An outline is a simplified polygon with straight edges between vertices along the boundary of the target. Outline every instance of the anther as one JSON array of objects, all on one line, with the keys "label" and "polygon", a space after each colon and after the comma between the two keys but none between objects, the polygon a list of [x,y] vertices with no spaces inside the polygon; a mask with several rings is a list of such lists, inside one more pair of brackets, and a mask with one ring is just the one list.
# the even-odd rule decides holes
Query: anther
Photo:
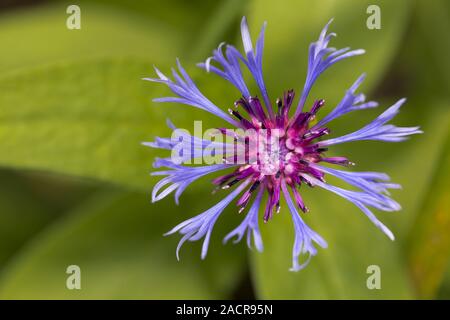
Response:
[{"label": "anther", "polygon": [[310,112],[313,114],[316,114],[319,109],[325,104],[325,100],[323,99],[318,99],[320,100],[316,100],[313,105]]},{"label": "anther", "polygon": [[282,102],[280,98],[278,98],[276,99],[276,103],[279,109],[280,108],[282,107]]},{"label": "anther", "polygon": [[250,193],[254,191],[260,184],[260,180],[258,180],[253,183],[253,184],[250,188]]},{"label": "anther", "polygon": [[239,114],[240,113],[229,108],[228,111],[230,114],[234,116],[240,120],[241,120],[244,118]]},{"label": "anther", "polygon": [[235,184],[240,181],[240,179],[236,179],[227,184],[222,187],[222,189],[227,189],[234,185]]}]

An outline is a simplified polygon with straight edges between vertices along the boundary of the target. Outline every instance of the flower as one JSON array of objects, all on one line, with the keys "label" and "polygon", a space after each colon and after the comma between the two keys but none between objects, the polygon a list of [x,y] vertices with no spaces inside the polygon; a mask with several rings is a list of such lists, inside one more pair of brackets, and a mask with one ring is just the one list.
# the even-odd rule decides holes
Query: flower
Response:
[{"label": "flower", "polygon": [[[418,127],[397,127],[388,123],[397,113],[406,100],[401,99],[360,130],[336,138],[324,139],[330,132],[327,126],[331,121],[349,112],[377,107],[377,103],[372,101],[366,102],[364,94],[355,92],[366,77],[362,74],[348,90],[340,102],[330,113],[314,124],[317,113],[324,105],[324,100],[320,99],[315,101],[309,111],[304,110],[306,99],[317,77],[338,61],[364,53],[364,50],[338,49],[327,47],[334,33],[327,33],[330,22],[323,29],[318,40],[310,45],[306,80],[297,105],[293,109],[295,94],[293,90],[287,90],[273,105],[265,85],[262,68],[265,22],[254,48],[245,16],[240,24],[244,51],[243,55],[233,46],[222,43],[205,62],[198,66],[227,80],[240,91],[241,96],[227,113],[204,96],[177,59],[178,72],[173,68],[173,80],[155,68],[158,78],[146,78],[145,80],[162,83],[168,86],[176,96],[155,99],[156,102],[174,102],[197,107],[218,116],[234,127],[249,131],[247,136],[221,128],[217,129],[225,135],[233,137],[236,148],[229,149],[219,142],[212,142],[183,132],[183,142],[167,138],[161,138],[143,144],[151,147],[172,150],[180,143],[184,151],[179,162],[169,158],[155,160],[154,168],[167,167],[167,170],[153,172],[152,174],[166,176],[154,186],[152,201],[158,201],[174,191],[176,202],[189,184],[206,175],[230,168],[234,171],[215,178],[212,182],[222,189],[233,189],[226,197],[210,209],[179,224],[166,234],[180,233],[182,237],[176,251],[178,259],[180,248],[185,241],[195,241],[204,238],[201,258],[206,256],[212,231],[217,220],[227,206],[236,198],[240,213],[250,207],[242,223],[225,237],[225,242],[232,238],[239,242],[246,234],[248,247],[253,241],[257,250],[262,252],[263,244],[259,227],[259,211],[266,193],[267,197],[262,218],[265,223],[272,219],[274,212],[280,212],[280,197],[284,197],[292,217],[295,234],[291,271],[301,270],[317,252],[317,247],[327,248],[327,242],[306,224],[301,215],[308,211],[299,190],[302,185],[326,189],[352,202],[384,233],[394,241],[394,234],[371,212],[372,208],[384,211],[400,211],[400,205],[389,197],[389,189],[401,188],[398,184],[391,183],[388,175],[376,172],[361,172],[341,170],[329,167],[334,165],[347,167],[354,164],[346,158],[338,156],[329,157],[324,154],[329,147],[337,144],[359,140],[404,141],[409,135],[421,133]],[[224,162],[212,165],[190,166],[185,164],[212,146]],[[241,67],[247,68],[254,79],[262,98],[252,95],[244,80]],[[349,190],[328,184],[324,178],[327,174],[336,177],[357,189]],[[300,263],[301,254],[307,255],[305,262]],[[244,161],[238,162],[236,152]],[[175,126],[169,122],[170,127],[175,130]]]}]

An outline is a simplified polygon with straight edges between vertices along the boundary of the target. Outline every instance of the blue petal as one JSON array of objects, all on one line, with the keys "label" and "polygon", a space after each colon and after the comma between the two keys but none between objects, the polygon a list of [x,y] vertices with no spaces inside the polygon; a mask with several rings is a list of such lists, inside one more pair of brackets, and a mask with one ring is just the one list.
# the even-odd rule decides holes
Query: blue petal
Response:
[{"label": "blue petal", "polygon": [[[274,116],[271,104],[263,78],[262,61],[264,43],[264,39],[265,29],[267,24],[265,21],[262,27],[256,45],[256,52],[253,47],[246,18],[244,15],[241,22],[241,31],[242,39],[247,59],[245,59],[239,54],[240,59],[244,62],[251,73],[259,88],[264,100],[267,109],[271,118]],[[233,48],[235,52],[238,51]]]},{"label": "blue petal", "polygon": [[315,169],[339,178],[351,185],[360,188],[361,190],[369,193],[383,201],[389,206],[396,210],[400,208],[400,205],[395,201],[384,195],[385,194],[389,195],[388,189],[398,189],[402,187],[398,184],[386,183],[391,179],[387,174],[375,172],[358,172],[344,171],[321,166],[317,164],[310,164],[311,167]]},{"label": "blue petal", "polygon": [[236,243],[240,241],[243,237],[247,231],[247,244],[250,249],[251,247],[251,237],[253,234],[254,244],[258,251],[263,252],[263,245],[259,228],[258,219],[258,214],[264,189],[260,187],[260,189],[250,209],[245,218],[240,225],[228,234],[224,239],[224,243],[236,236],[236,239],[232,242]]},{"label": "blue petal", "polygon": [[327,34],[328,27],[332,21],[332,18],[323,29],[317,41],[311,44],[309,50],[308,67],[307,74],[303,90],[295,113],[295,117],[299,115],[302,111],[307,98],[314,83],[320,74],[337,62],[346,58],[363,54],[365,51],[361,49],[349,51],[349,48],[337,50],[334,48],[328,48],[328,43],[335,34],[333,33]]},{"label": "blue petal", "polygon": [[171,102],[184,104],[193,106],[209,112],[223,119],[236,127],[240,127],[239,123],[215,105],[200,92],[193,81],[181,65],[181,64],[177,58],[178,69],[182,76],[181,78],[174,68],[173,71],[173,76],[175,80],[174,82],[155,67],[155,70],[159,78],[144,78],[144,80],[162,83],[166,84],[178,97],[170,97],[154,99],[155,102]]},{"label": "blue petal", "polygon": [[406,100],[403,98],[398,101],[379,116],[372,122],[361,129],[349,134],[340,137],[319,142],[319,146],[327,146],[351,141],[364,140],[377,140],[391,142],[397,142],[405,140],[409,135],[423,133],[418,127],[397,127],[393,125],[384,125],[389,121],[399,112],[399,109]]},{"label": "blue petal", "polygon": [[[185,130],[179,130],[176,137],[167,138],[155,137],[155,141],[151,142],[143,142],[142,144],[149,147],[169,150],[173,150],[177,145],[183,152],[183,154],[179,156],[179,163],[184,163],[189,162],[192,160],[203,156],[205,152],[210,152],[214,151],[216,155],[221,154],[226,154],[233,150],[234,150],[235,144],[227,143],[216,141],[207,140],[191,135]],[[170,120],[167,120],[167,125],[173,130],[178,130]],[[240,144],[237,144],[239,149]]]},{"label": "blue petal", "polygon": [[[348,200],[357,206],[372,222],[376,226],[392,240],[396,239],[393,234],[384,224],[379,221],[376,217],[366,206],[370,206],[386,211],[392,211],[394,210],[387,205],[383,206],[377,198],[368,194],[361,192],[350,191],[324,183],[310,176],[301,175],[306,179],[313,185],[317,185],[342,197]],[[396,209],[399,210],[400,208]]]},{"label": "blue petal", "polygon": [[186,241],[196,241],[204,237],[205,237],[202,248],[201,257],[203,260],[206,256],[210,238],[215,222],[223,211],[242,191],[250,182],[250,180],[244,180],[239,186],[213,207],[204,212],[181,223],[165,234],[166,236],[177,232],[183,235],[183,236],[178,245],[176,252],[177,258],[179,261],[179,251],[182,245]]},{"label": "blue petal", "polygon": [[247,22],[246,17],[244,16],[241,21],[241,32],[244,49],[245,53],[248,54],[253,52],[253,47],[251,38]]},{"label": "blue petal", "polygon": [[363,81],[367,75],[362,74],[355,82],[346,93],[344,97],[337,106],[333,110],[317,123],[314,127],[321,127],[332,120],[341,116],[349,112],[356,110],[361,110],[363,109],[377,107],[379,104],[373,101],[365,102],[365,98],[364,94],[359,94],[355,95],[356,90]]},{"label": "blue petal", "polygon": [[154,187],[152,193],[152,202],[158,201],[164,198],[176,189],[175,198],[176,203],[178,204],[180,196],[187,186],[199,178],[216,171],[223,170],[231,167],[233,165],[221,164],[206,166],[191,167],[178,165],[167,159],[161,159],[157,158],[153,165],[156,169],[162,166],[173,168],[169,170],[152,172],[151,175],[157,176],[162,175],[168,175],[158,182]]},{"label": "blue petal", "polygon": [[[256,51],[253,46],[246,18],[244,16],[241,22],[241,34],[246,58],[233,46],[227,44],[226,51],[226,57],[224,56],[222,48],[224,43],[220,44],[217,50],[213,50],[213,56],[209,58],[203,63],[197,65],[207,71],[212,71],[234,85],[242,94],[246,99],[251,96],[244,81],[238,60],[241,60],[246,66],[252,75],[260,90],[267,109],[271,118],[274,116],[271,104],[263,78],[262,61],[264,42],[264,36],[266,25],[265,21],[263,25],[256,44]],[[220,63],[222,70],[210,64],[213,61]]]},{"label": "blue petal", "polygon": [[[290,195],[285,182],[283,181],[281,185],[286,201],[291,213],[293,221],[295,233],[295,240],[293,250],[293,265],[290,271],[298,271],[304,268],[309,262],[311,257],[317,254],[317,250],[314,246],[314,242],[323,248],[327,248],[327,244],[325,240],[317,233],[307,226],[299,214],[296,207],[293,202]],[[299,263],[299,258],[300,254],[308,254],[307,260],[303,263]]]},{"label": "blue petal", "polygon": [[[199,63],[198,66],[204,69],[208,72],[212,71],[214,73],[220,76],[234,85],[241,93],[244,97],[248,98],[250,94],[243,78],[238,58],[229,46],[226,49],[226,57],[223,53],[223,49],[224,43],[221,43],[217,49],[213,51],[213,56],[208,58],[205,63]],[[215,61],[222,66],[223,70],[211,65],[211,61]]]}]

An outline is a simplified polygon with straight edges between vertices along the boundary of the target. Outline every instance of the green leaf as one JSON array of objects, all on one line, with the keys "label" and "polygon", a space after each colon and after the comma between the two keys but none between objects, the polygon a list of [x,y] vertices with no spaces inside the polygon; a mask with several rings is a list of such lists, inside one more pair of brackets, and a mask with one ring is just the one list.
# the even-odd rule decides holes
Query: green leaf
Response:
[{"label": "green leaf", "polygon": [[[95,0],[96,3],[106,4],[110,7],[117,7],[123,12],[126,10],[132,13],[150,17],[160,22],[165,25],[169,25],[183,35],[179,40],[187,50],[184,51],[182,58],[203,59],[217,47],[218,43],[228,39],[228,34],[231,30],[234,37],[235,36],[242,13],[245,2],[237,0],[230,0],[212,1],[206,2],[202,0],[193,0],[188,2],[181,0],[168,0],[163,3],[157,0],[126,1],[116,0]],[[79,2],[82,9],[86,5],[90,4],[92,0]],[[176,54],[181,56],[181,52]]]},{"label": "green leaf", "polygon": [[[141,16],[145,18],[150,17],[164,25],[170,25],[177,29],[179,32],[184,34],[183,41],[189,42],[195,41],[199,33],[201,33],[205,22],[209,20],[214,13],[222,11],[222,6],[227,6],[227,3],[233,3],[238,7],[237,0],[223,0],[206,2],[202,0],[192,0],[188,2],[181,0],[167,0],[163,2],[156,0],[122,1],[123,0],[81,0],[77,2],[82,10],[88,8],[94,2],[101,5],[105,8],[116,8],[126,15],[131,16]],[[68,2],[62,1],[65,6]]]},{"label": "green leaf", "polygon": [[447,300],[450,299],[450,263],[447,267],[446,274],[445,272],[444,278],[441,284],[438,292],[437,299],[443,299]]},{"label": "green leaf", "polygon": [[[31,10],[25,10],[13,11],[3,14],[0,23],[0,41],[2,45],[2,58],[0,62],[0,72],[16,69],[27,69],[34,66],[76,59],[96,58],[107,56],[130,56],[148,59],[154,63],[160,63],[174,59],[174,52],[178,52],[182,46],[186,44],[183,32],[169,24],[160,22],[154,19],[145,18],[131,14],[125,15],[116,10],[107,7],[85,3],[82,7],[82,22],[80,30],[70,30],[66,28],[66,11],[67,3],[61,3],[35,7]],[[45,41],[41,40],[45,37]]]},{"label": "green leaf", "polygon": [[[450,176],[450,140],[448,137],[440,158],[440,164],[435,168],[434,177],[430,185],[428,194],[420,212],[409,235],[408,256],[411,272],[418,295],[422,298],[429,299],[434,298],[444,277],[446,269],[450,260],[450,184],[448,179]],[[444,127],[448,130],[448,125]]]},{"label": "green leaf", "polygon": [[449,98],[450,86],[450,62],[447,58],[450,54],[450,42],[445,40],[444,30],[450,30],[450,6],[448,1],[439,0],[431,2],[417,1],[416,16],[418,26],[416,36],[420,40],[416,42],[421,46],[420,51],[423,55],[418,58],[425,62],[421,65],[427,68],[430,76],[426,84],[429,91],[434,90],[436,87],[440,89],[442,94]]},{"label": "green leaf", "polygon": [[78,180],[65,177],[46,175],[43,178],[42,174],[27,172],[19,172],[4,170],[0,170],[0,205],[1,209],[0,214],[0,271],[11,257],[25,244],[39,232],[52,222],[60,217],[62,210],[73,207],[75,203],[85,198],[88,193],[96,189],[92,184],[82,183]]},{"label": "green leaf", "polygon": [[49,212],[36,196],[27,188],[27,185],[17,174],[3,170],[0,173],[0,208],[0,272],[5,263],[30,237],[36,233],[52,220],[56,217],[53,212]]},{"label": "green leaf", "polygon": [[[150,98],[156,96],[155,89],[159,87],[141,80],[152,67],[147,63],[125,60],[102,60],[83,63],[66,64],[17,74],[0,80],[0,139],[2,146],[0,164],[6,166],[56,171],[68,174],[106,180],[136,188],[150,189],[150,179],[147,175],[157,151],[141,145],[142,141],[153,140],[155,133],[164,135],[170,132],[165,123],[166,116],[170,115],[169,107],[165,105],[155,107],[151,105]],[[178,112],[178,116],[173,117],[174,123],[179,124],[181,118],[190,124],[197,112],[186,117]]]},{"label": "green leaf", "polygon": [[[146,195],[135,193],[126,193],[119,191],[110,191],[94,197],[50,227],[20,252],[7,267],[1,278],[0,287],[0,298],[5,299],[145,299],[195,299],[228,298],[240,279],[245,269],[244,247],[222,246],[218,237],[222,236],[230,222],[236,220],[237,215],[226,215],[227,210],[219,220],[215,229],[208,255],[203,262],[200,258],[200,243],[186,243],[181,251],[181,262],[176,262],[175,249],[179,237],[174,236],[163,238],[162,234],[185,217],[203,209],[208,200],[201,203],[195,200],[202,195],[187,193],[179,209],[174,209],[173,202],[168,200],[152,205],[148,203]],[[81,290],[67,290],[66,285],[66,268],[70,265],[78,265],[81,269]]]}]

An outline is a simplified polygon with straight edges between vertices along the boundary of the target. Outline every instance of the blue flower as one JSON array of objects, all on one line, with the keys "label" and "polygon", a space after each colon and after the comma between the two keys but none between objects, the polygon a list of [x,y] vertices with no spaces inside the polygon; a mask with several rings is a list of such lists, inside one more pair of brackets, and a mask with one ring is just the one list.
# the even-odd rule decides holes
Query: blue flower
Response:
[{"label": "blue flower", "polygon": [[[251,202],[249,209],[241,224],[225,237],[224,242],[233,239],[238,243],[245,235],[249,248],[253,243],[258,251],[263,251],[263,243],[259,227],[260,209],[266,196],[262,219],[265,223],[273,217],[273,212],[280,212],[280,200],[283,195],[291,214],[295,233],[293,252],[292,271],[298,271],[306,266],[319,247],[326,248],[327,242],[305,223],[301,213],[309,211],[299,191],[302,185],[322,188],[334,193],[353,203],[384,233],[394,241],[394,235],[370,210],[397,211],[401,209],[400,205],[390,197],[389,189],[397,189],[401,186],[391,182],[387,174],[375,172],[360,172],[334,169],[330,165],[348,167],[354,164],[345,157],[325,155],[329,146],[359,140],[376,140],[390,142],[404,141],[409,135],[421,133],[418,127],[398,127],[388,123],[397,113],[406,100],[401,99],[382,113],[373,121],[357,131],[336,138],[322,139],[331,132],[326,126],[333,120],[350,112],[379,106],[375,101],[366,101],[365,94],[355,92],[366,77],[364,73],[354,82],[334,109],[316,123],[312,123],[325,100],[316,100],[309,111],[304,111],[305,103],[312,87],[319,75],[337,62],[350,57],[363,54],[365,50],[336,49],[327,46],[335,33],[327,33],[331,21],[323,28],[318,40],[310,45],[306,80],[298,102],[291,118],[289,114],[295,97],[294,90],[285,91],[282,98],[272,102],[267,91],[263,76],[262,61],[266,23],[265,22],[254,47],[245,16],[240,24],[244,51],[244,55],[233,46],[221,43],[211,56],[198,66],[225,79],[238,89],[241,95],[234,104],[235,108],[224,111],[203,95],[177,59],[178,70],[172,69],[172,80],[156,68],[157,78],[145,78],[145,80],[162,83],[169,87],[175,96],[155,99],[156,102],[174,102],[188,105],[207,111],[221,118],[234,127],[251,133],[245,135],[225,128],[218,128],[219,132],[234,139],[233,143],[208,140],[193,136],[186,132],[178,132],[178,139],[157,137],[155,141],[143,143],[150,147],[168,150],[183,149],[178,158],[155,159],[154,168],[168,168],[151,174],[166,176],[155,185],[152,195],[152,201],[159,201],[174,191],[177,205],[182,192],[195,180],[212,173],[223,170],[232,171],[213,179],[215,189],[233,189],[230,193],[212,208],[177,225],[166,234],[178,233],[182,235],[176,252],[179,259],[179,250],[184,242],[203,239],[201,258],[206,256],[212,231],[217,220],[227,206],[237,198],[238,211],[243,212]],[[203,155],[205,151],[212,149],[222,159],[220,163],[198,166],[189,165],[193,159]],[[262,99],[251,93],[243,77],[242,67],[248,69],[259,89]],[[326,183],[324,178],[327,174],[336,177],[357,189],[349,190]],[[169,121],[168,126],[176,132],[177,128]],[[300,255],[307,255],[302,263]]]}]

